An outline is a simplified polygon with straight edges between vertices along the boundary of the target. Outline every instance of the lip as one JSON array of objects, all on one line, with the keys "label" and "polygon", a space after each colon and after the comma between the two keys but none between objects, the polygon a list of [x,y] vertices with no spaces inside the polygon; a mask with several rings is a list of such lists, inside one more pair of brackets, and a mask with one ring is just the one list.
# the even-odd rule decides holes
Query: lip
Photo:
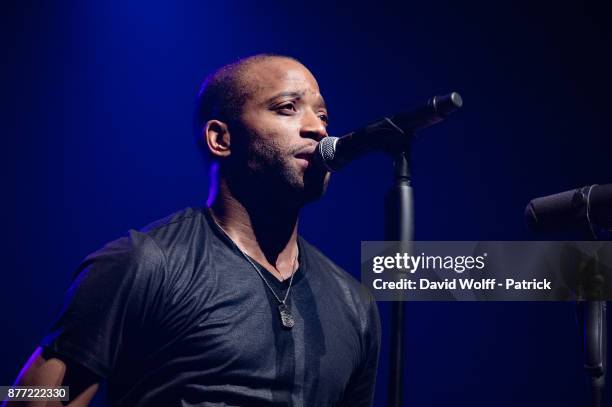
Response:
[{"label": "lip", "polygon": [[313,160],[314,156],[314,153],[316,149],[316,145],[314,146],[308,146],[301,149],[297,151],[294,155],[295,158],[302,163],[307,166],[311,164]]},{"label": "lip", "polygon": [[310,166],[311,164],[311,157],[303,155],[296,155],[296,161],[302,166],[306,168]]}]

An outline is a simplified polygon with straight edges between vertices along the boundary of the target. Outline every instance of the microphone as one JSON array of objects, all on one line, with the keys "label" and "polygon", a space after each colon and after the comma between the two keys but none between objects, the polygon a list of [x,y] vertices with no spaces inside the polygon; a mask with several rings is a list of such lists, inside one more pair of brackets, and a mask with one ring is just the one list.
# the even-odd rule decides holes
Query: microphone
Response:
[{"label": "microphone", "polygon": [[534,199],[528,204],[525,210],[525,216],[528,227],[535,232],[584,231],[590,231],[592,235],[596,237],[596,227],[612,231],[612,184],[602,185],[595,184],[572,190]]},{"label": "microphone", "polygon": [[327,171],[337,171],[356,158],[370,151],[401,151],[409,146],[412,133],[435,124],[445,119],[450,114],[462,106],[462,98],[456,91],[444,96],[435,96],[431,98],[424,104],[411,111],[400,113],[369,124],[361,129],[341,137],[325,137],[319,142],[315,155],[315,162]]}]

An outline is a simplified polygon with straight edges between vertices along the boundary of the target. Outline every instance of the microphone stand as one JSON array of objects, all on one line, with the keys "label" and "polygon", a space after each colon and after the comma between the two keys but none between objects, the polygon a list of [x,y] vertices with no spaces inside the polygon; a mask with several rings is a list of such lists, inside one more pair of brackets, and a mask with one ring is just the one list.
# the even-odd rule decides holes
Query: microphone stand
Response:
[{"label": "microphone stand", "polygon": [[[462,98],[456,91],[444,96],[433,96],[427,103],[412,111],[401,113],[370,124],[364,128],[340,138],[326,137],[319,142],[317,157],[328,171],[334,171],[340,168],[356,157],[372,149],[376,150],[384,146],[383,150],[391,154],[394,159],[394,183],[386,197],[385,222],[385,237],[387,241],[397,241],[404,252],[409,253],[412,245],[413,237],[413,206],[410,164],[410,143],[414,132],[437,123],[462,106]],[[389,407],[402,407],[403,354],[405,306],[400,295],[392,304],[390,377],[389,386]],[[345,151],[341,154],[336,154],[336,148]]]},{"label": "microphone stand", "polygon": [[[410,249],[413,239],[413,199],[409,155],[409,147],[405,148],[394,156],[394,182],[386,197],[385,208],[385,236],[387,241],[399,241],[400,245],[407,253]],[[405,304],[400,298],[392,302],[390,364],[389,386],[388,391],[389,396],[388,407],[401,407],[403,396],[402,380],[404,373],[403,369],[405,328],[404,324]]]},{"label": "microphone stand", "polygon": [[595,253],[587,266],[587,290],[577,302],[577,313],[580,327],[583,331],[584,368],[591,381],[591,406],[596,407],[603,407],[607,358],[607,338],[606,301],[592,298],[602,298],[604,278],[599,269],[598,254]]}]

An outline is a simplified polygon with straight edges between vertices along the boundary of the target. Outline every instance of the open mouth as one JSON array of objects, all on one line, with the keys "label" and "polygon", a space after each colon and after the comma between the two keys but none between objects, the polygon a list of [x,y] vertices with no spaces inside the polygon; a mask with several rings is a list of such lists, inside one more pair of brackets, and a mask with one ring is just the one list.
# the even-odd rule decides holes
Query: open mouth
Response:
[{"label": "open mouth", "polygon": [[302,153],[296,154],[295,157],[300,164],[306,168],[308,168],[312,163],[312,161],[314,157],[313,153],[309,152],[304,152]]},{"label": "open mouth", "polygon": [[300,153],[295,155],[295,157],[299,159],[304,160],[310,163],[311,162],[313,158],[313,154],[311,153]]}]

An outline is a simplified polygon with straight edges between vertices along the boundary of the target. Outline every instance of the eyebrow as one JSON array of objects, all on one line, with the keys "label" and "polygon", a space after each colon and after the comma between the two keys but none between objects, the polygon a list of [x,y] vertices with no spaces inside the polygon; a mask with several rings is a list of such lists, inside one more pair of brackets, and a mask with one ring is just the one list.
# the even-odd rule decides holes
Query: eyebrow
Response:
[{"label": "eyebrow", "polygon": [[[305,93],[305,91],[298,92],[296,91],[285,91],[277,94],[271,97],[267,100],[267,103],[270,103],[280,98],[287,97],[294,98],[298,98],[298,99],[303,97]],[[322,96],[320,94],[318,98],[321,106],[322,107],[326,109],[327,109],[326,104]]]}]

